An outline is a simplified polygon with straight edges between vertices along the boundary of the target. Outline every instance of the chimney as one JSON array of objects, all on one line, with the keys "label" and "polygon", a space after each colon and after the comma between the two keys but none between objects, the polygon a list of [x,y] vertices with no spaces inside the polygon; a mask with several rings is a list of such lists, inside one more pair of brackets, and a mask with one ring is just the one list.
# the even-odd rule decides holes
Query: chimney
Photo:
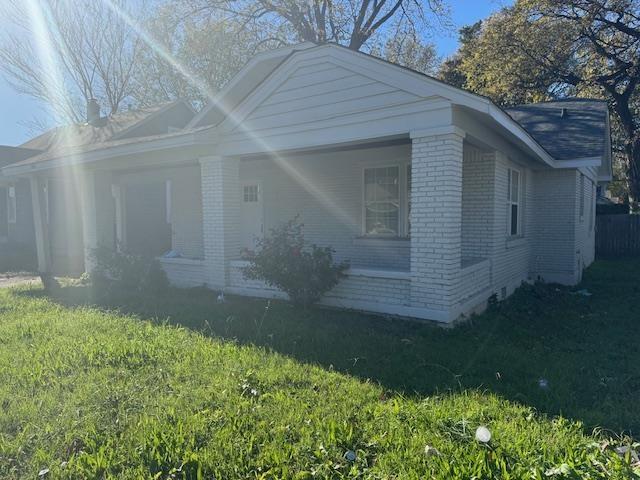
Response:
[{"label": "chimney", "polygon": [[87,123],[88,123],[94,126],[98,126],[100,119],[100,107],[96,99],[92,98],[87,101]]}]

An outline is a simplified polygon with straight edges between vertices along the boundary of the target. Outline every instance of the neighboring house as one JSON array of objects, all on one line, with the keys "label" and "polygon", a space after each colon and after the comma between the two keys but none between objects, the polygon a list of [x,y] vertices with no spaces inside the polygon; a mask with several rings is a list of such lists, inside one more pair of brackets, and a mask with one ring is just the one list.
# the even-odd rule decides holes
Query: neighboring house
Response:
[{"label": "neighboring house", "polygon": [[[507,297],[523,282],[539,279],[572,285],[580,281],[583,269],[594,260],[595,184],[609,179],[611,156],[606,105],[585,100],[544,104],[539,111],[520,108],[505,112],[488,99],[447,85],[430,77],[336,45],[304,44],[261,54],[248,63],[211,104],[194,117],[184,130],[138,138],[114,139],[101,144],[57,149],[4,168],[5,176],[27,175],[38,188],[55,175],[70,179],[64,194],[75,196],[81,214],[82,234],[74,248],[78,257],[84,251],[84,268],[91,270],[91,250],[99,245],[116,245],[158,256],[171,281],[178,286],[206,286],[241,295],[279,297],[283,294],[242,276],[241,250],[255,247],[255,239],[271,228],[300,214],[308,241],[334,247],[338,260],[349,260],[351,267],[345,279],[322,300],[323,304],[450,323],[484,306],[490,296]],[[34,203],[40,268],[48,270],[56,259],[48,254],[53,235],[42,218],[43,201]],[[541,118],[529,123],[532,114]]]},{"label": "neighboring house", "polygon": [[[0,270],[11,269],[27,269],[35,267],[35,236],[29,183],[28,179],[20,178],[7,179],[0,176]],[[36,150],[6,146],[0,146],[0,167],[21,161],[40,152]]]},{"label": "neighboring house", "polygon": [[[42,204],[41,212],[43,224],[46,228],[47,240],[48,270],[58,274],[76,275],[84,272],[84,256],[80,208],[75,185],[77,172],[73,169],[53,169],[44,176],[34,176],[23,170],[21,175],[0,175],[0,241],[3,232],[7,232],[5,237],[12,245],[23,244],[36,249],[31,186],[38,182]],[[0,162],[1,166],[24,165],[35,165],[42,160],[76,148],[97,148],[104,143],[155,135],[182,128],[193,118],[195,113],[187,103],[179,101],[157,106],[127,111],[107,117],[101,117],[97,103],[93,101],[88,106],[87,123],[54,128],[17,147],[0,147]]]}]

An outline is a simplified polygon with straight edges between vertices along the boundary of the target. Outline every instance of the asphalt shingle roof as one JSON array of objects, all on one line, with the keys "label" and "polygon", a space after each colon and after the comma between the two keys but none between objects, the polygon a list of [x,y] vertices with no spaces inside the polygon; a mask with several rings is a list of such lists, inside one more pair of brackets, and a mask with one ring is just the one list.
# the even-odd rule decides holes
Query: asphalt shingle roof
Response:
[{"label": "asphalt shingle roof", "polygon": [[600,157],[606,155],[607,141],[607,115],[608,107],[605,101],[573,98],[569,99],[517,106],[505,109],[507,113],[527,131],[533,138],[555,158],[559,160],[564,160],[593,157]]}]

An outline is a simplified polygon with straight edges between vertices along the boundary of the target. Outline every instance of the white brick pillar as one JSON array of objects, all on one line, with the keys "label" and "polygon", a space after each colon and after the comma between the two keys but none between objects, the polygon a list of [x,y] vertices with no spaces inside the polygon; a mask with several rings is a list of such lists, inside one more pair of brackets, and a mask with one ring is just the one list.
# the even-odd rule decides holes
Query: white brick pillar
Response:
[{"label": "white brick pillar", "polygon": [[30,176],[30,187],[32,199],[32,206],[37,255],[38,272],[46,274],[51,272],[51,265],[47,208],[48,201],[45,197],[48,193],[44,188],[42,181],[36,176]]},{"label": "white brick pillar", "polygon": [[453,321],[458,315],[457,308],[459,287],[461,278],[462,230],[462,180],[464,131],[452,126],[435,130],[411,131],[412,145],[411,209],[411,257],[410,261],[411,279],[411,306],[417,316],[444,322]]},{"label": "white brick pillar", "polygon": [[201,173],[204,257],[208,287],[221,290],[229,284],[229,262],[239,257],[240,251],[239,243],[240,205],[239,180],[239,159],[213,156],[200,158]]},{"label": "white brick pillar", "polygon": [[111,192],[111,174],[107,172],[99,172],[87,170],[79,176],[80,180],[79,188],[80,194],[80,207],[82,218],[82,225],[84,252],[84,263],[86,272],[90,272],[93,268],[93,251],[98,247],[115,248],[114,230],[115,218],[114,202]]},{"label": "white brick pillar", "polygon": [[78,188],[80,192],[80,209],[82,221],[82,229],[84,252],[84,264],[85,272],[91,272],[93,268],[93,263],[92,252],[97,247],[98,237],[95,186],[95,173],[92,171],[84,171],[78,175],[79,184]]}]

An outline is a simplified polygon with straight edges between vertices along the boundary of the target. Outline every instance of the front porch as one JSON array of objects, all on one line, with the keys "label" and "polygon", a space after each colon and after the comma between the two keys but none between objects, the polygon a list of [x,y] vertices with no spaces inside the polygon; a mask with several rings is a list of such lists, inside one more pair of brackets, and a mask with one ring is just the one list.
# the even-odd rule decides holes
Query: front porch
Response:
[{"label": "front porch", "polygon": [[254,249],[256,239],[272,228],[297,216],[304,225],[305,237],[309,242],[333,247],[337,261],[348,261],[351,267],[340,284],[325,296],[321,303],[325,305],[396,315],[449,322],[484,305],[491,293],[491,256],[494,208],[492,192],[495,164],[495,152],[483,150],[455,134],[437,136],[436,144],[447,156],[457,156],[457,170],[446,172],[439,166],[422,171],[424,144],[408,137],[387,142],[364,142],[355,146],[335,146],[303,152],[201,159],[204,231],[215,233],[208,240],[205,234],[205,265],[209,286],[234,294],[282,299],[284,295],[260,282],[245,279],[241,271],[247,264],[241,252]]}]

